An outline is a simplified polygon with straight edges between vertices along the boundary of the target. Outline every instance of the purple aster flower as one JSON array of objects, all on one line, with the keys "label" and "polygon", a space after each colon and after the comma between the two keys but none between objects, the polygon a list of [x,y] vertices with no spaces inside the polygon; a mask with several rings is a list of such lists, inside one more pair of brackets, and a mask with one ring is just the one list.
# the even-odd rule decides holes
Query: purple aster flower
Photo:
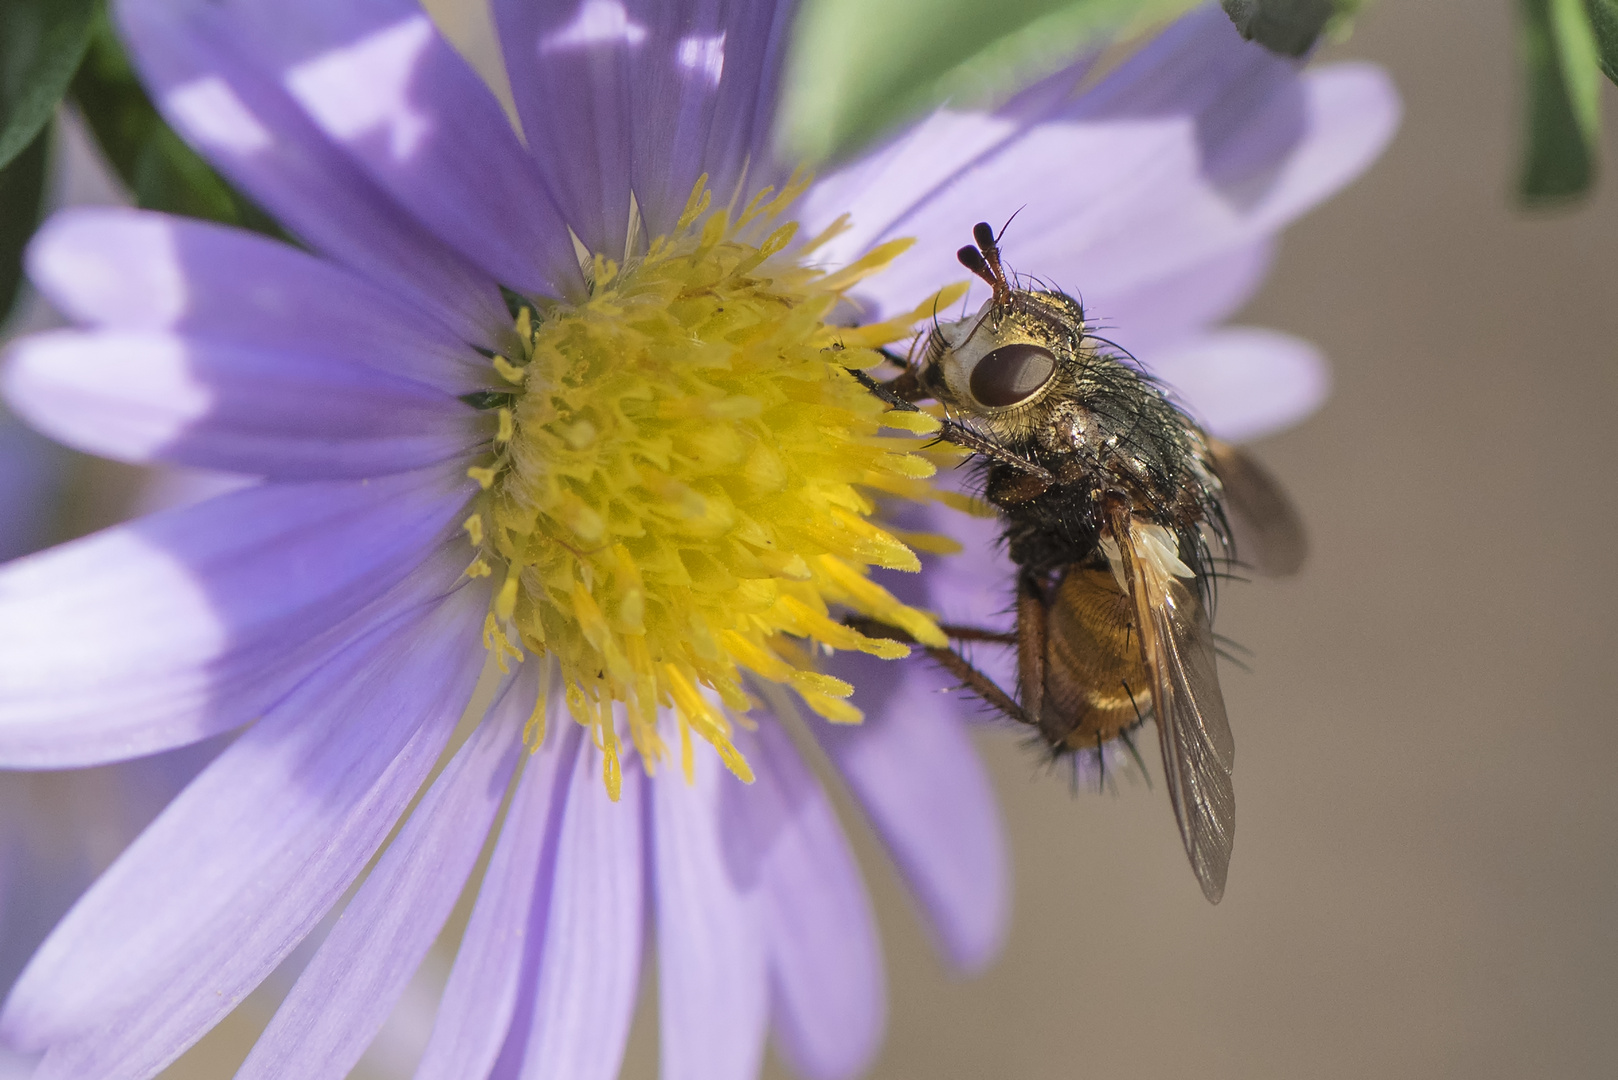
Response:
[{"label": "purple aster flower", "polygon": [[1208,331],[1255,287],[1276,230],[1363,170],[1391,133],[1396,99],[1378,71],[1348,64],[1306,74],[1240,41],[1216,10],[1192,16],[1079,97],[1072,70],[991,113],[940,113],[872,155],[809,184],[774,155],[774,104],[790,4],[495,0],[495,12],[523,135],[411,0],[122,0],[118,16],[153,95],[182,134],[308,245],[310,252],[211,225],[121,210],[58,216],[30,250],[32,279],[84,329],[37,336],[13,348],[4,386],[14,407],[51,435],[96,454],[253,474],[261,484],[24,559],[0,572],[0,763],[38,768],[111,761],[241,731],[84,897],[37,953],[0,1015],[5,1040],[44,1056],[38,1076],[150,1077],[221,1019],[354,889],[239,1076],[346,1076],[444,924],[487,842],[493,846],[417,1077],[611,1077],[617,1073],[646,952],[655,948],[664,1076],[716,1080],[754,1075],[768,1031],[805,1076],[848,1077],[867,1064],[883,1028],[883,969],[868,900],[836,817],[804,754],[816,744],[877,828],[950,960],[970,970],[993,956],[1006,912],[1005,859],[991,793],[961,725],[896,690],[920,665],[883,666],[865,689],[890,696],[862,716],[816,655],[833,650],[895,660],[902,646],[861,636],[836,618],[852,609],[941,641],[929,614],[873,580],[872,569],[920,569],[878,498],[928,507],[932,466],[879,426],[903,423],[843,373],[963,294],[951,254],[972,222],[1025,208],[1007,244],[1019,263],[1078,289],[1145,361],[1176,378],[1216,432],[1249,434],[1302,415],[1323,392],[1320,362],[1301,342],[1253,331]]}]

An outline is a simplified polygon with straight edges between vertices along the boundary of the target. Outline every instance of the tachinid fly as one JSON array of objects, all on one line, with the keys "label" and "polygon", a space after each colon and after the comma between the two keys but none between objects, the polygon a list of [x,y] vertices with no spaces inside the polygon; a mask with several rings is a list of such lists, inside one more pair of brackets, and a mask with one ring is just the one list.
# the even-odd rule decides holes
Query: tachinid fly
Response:
[{"label": "tachinid fly", "polygon": [[[994,292],[976,315],[934,327],[917,362],[886,384],[853,373],[896,409],[932,398],[943,406],[941,438],[974,452],[984,466],[983,496],[1001,513],[1008,552],[1017,569],[1015,634],[946,626],[952,638],[1014,644],[1020,673],[1015,698],[953,649],[928,649],[932,656],[993,708],[1033,728],[1055,756],[1100,749],[1150,718],[1156,722],[1169,794],[1191,865],[1208,901],[1223,895],[1234,837],[1233,741],[1218,680],[1211,617],[1215,563],[1242,558],[1244,566],[1269,575],[1289,574],[1301,564],[1305,546],[1299,518],[1269,475],[1242,451],[1208,436],[1148,377],[1112,353],[1090,330],[1080,303],[1060,291],[1019,288],[1002,265],[997,237],[983,222],[957,257]],[[890,627],[870,627],[869,632],[905,637]]]}]

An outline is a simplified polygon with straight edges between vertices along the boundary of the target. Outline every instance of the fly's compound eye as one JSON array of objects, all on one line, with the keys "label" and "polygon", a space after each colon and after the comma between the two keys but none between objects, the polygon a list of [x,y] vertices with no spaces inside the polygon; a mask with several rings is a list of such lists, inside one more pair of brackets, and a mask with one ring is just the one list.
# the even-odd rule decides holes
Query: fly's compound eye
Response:
[{"label": "fly's compound eye", "polygon": [[974,398],[986,407],[996,408],[1014,405],[1030,397],[1044,386],[1054,373],[1056,362],[1052,353],[1038,345],[1017,343],[997,347],[982,357],[971,373],[969,387]]}]

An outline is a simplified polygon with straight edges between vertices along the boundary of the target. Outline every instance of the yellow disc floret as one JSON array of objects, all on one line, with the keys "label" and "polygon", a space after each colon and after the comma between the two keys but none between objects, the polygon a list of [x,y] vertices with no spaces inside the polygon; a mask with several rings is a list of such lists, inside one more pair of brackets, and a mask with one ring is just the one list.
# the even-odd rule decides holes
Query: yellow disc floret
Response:
[{"label": "yellow disc floret", "polygon": [[[848,683],[814,669],[818,645],[896,659],[909,651],[897,641],[864,635],[839,621],[844,610],[872,616],[934,646],[945,642],[934,623],[869,579],[868,568],[920,569],[912,549],[872,520],[875,493],[914,494],[934,466],[908,451],[914,442],[878,433],[882,425],[924,430],[932,421],[919,413],[892,414],[845,370],[880,363],[875,347],[908,335],[916,315],[855,330],[826,322],[847,288],[904,249],[891,245],[832,275],[804,265],[813,242],[789,252],[795,225],[768,228],[790,195],[759,199],[733,222],[724,212],[701,218],[708,197],[700,184],[678,228],[621,267],[597,254],[587,266],[591,294],[581,303],[523,307],[517,318],[518,349],[492,363],[513,390],[499,417],[493,460],[471,471],[486,488],[466,529],[479,554],[468,573],[492,575],[496,584],[484,640],[501,658],[546,653],[558,662],[568,708],[605,752],[607,786],[616,798],[620,730],[626,730],[649,769],[668,755],[656,724],[659,708],[675,716],[688,774],[693,730],[745,781],[751,773],[730,739],[732,717],[750,709],[744,674],[791,686],[811,709],[834,722],[858,722]],[[529,734],[531,744],[543,737],[543,700]],[[947,297],[929,298],[916,312],[926,314]]]}]

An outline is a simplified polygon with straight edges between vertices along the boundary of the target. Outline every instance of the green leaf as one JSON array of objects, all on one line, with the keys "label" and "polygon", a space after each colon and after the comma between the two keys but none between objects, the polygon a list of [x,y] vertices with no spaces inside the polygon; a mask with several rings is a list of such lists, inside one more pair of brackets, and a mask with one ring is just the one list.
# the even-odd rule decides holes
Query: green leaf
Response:
[{"label": "green leaf", "polygon": [[1599,100],[1600,70],[1595,32],[1582,0],[1521,0],[1523,23],[1521,46],[1527,82],[1526,120],[1528,129],[1519,188],[1520,198],[1529,205],[1549,205],[1568,201],[1586,193],[1594,181],[1599,147]]},{"label": "green leaf", "polygon": [[0,0],[0,169],[31,145],[50,119],[85,51],[97,0]]},{"label": "green leaf", "polygon": [[1346,40],[1357,17],[1372,0],[1334,0],[1334,17],[1326,24],[1325,35],[1332,40]]},{"label": "green leaf", "polygon": [[799,16],[787,81],[785,142],[789,151],[810,162],[846,156],[876,136],[946,100],[975,105],[992,101],[1069,63],[1080,50],[1131,33],[1190,8],[1194,0],[816,0],[809,0]]},{"label": "green leaf", "polygon": [[71,85],[71,94],[107,158],[141,207],[227,223],[278,236],[282,235],[274,221],[230,185],[179,138],[156,111],[134,73],[105,14],[94,25],[89,51]]},{"label": "green leaf", "polygon": [[1594,40],[1598,50],[1598,59],[1600,68],[1612,82],[1618,83],[1618,0],[1585,0],[1586,13],[1594,32]]},{"label": "green leaf", "polygon": [[1244,38],[1256,42],[1281,55],[1299,57],[1307,53],[1327,26],[1345,5],[1338,0],[1221,0],[1222,6]]},{"label": "green leaf", "polygon": [[47,125],[37,133],[32,141],[4,167],[0,169],[0,259],[0,324],[8,319],[19,295],[22,278],[22,254],[41,217],[52,127]]}]

